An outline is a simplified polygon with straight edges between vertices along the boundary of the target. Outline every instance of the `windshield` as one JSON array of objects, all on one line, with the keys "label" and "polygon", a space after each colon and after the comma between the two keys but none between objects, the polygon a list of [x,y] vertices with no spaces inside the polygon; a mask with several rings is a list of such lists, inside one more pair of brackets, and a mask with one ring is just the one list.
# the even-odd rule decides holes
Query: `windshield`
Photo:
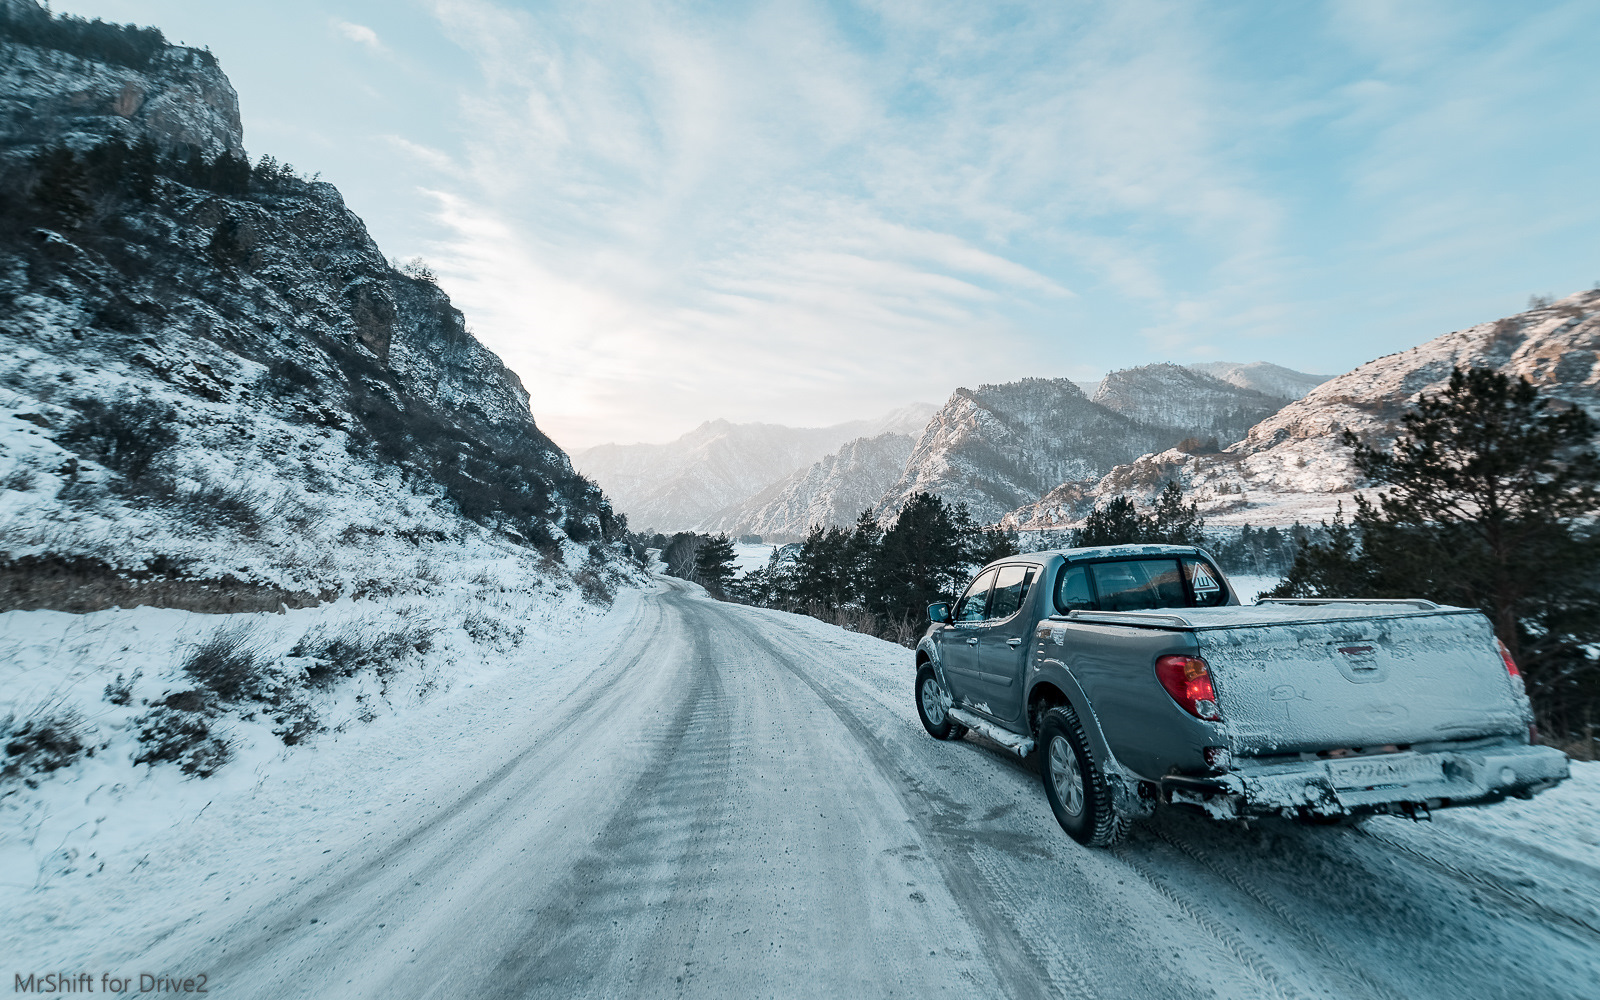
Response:
[{"label": "windshield", "polygon": [[1064,566],[1058,577],[1054,597],[1058,613],[1076,610],[1135,611],[1168,608],[1221,606],[1227,602],[1228,594],[1220,573],[1206,560],[1194,557],[1117,560]]}]

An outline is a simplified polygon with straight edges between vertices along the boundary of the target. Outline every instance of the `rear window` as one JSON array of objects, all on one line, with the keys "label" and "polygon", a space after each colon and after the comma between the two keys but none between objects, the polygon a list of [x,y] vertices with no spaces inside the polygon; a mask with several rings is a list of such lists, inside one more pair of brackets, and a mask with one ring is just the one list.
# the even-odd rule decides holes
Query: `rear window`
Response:
[{"label": "rear window", "polygon": [[1098,609],[1105,611],[1126,611],[1187,606],[1188,602],[1177,559],[1144,559],[1091,564],[1089,568],[1096,588]]},{"label": "rear window", "polygon": [[1228,591],[1219,572],[1206,560],[1194,557],[1134,559],[1067,565],[1058,576],[1054,598],[1058,613],[1077,610],[1134,611],[1170,608],[1219,606],[1228,603]]}]

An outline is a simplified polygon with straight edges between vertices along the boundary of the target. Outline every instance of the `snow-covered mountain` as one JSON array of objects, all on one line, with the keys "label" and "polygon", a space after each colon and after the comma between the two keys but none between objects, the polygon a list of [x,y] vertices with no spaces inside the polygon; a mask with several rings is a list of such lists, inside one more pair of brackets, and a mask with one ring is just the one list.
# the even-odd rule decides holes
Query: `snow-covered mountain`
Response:
[{"label": "snow-covered mountain", "polygon": [[520,380],[467,332],[460,313],[431,281],[395,271],[333,186],[246,161],[235,92],[209,53],[166,44],[158,31],[56,19],[28,0],[4,0],[0,10],[0,542],[0,589],[7,606],[56,606],[76,610],[144,600],[205,610],[275,609],[342,592],[382,590],[460,565],[463,551],[516,561],[539,545],[551,560],[598,537],[611,516],[601,494],[536,427]]},{"label": "snow-covered mountain", "polygon": [[1308,374],[1265,362],[1240,363],[1234,362],[1205,362],[1185,366],[1191,369],[1243,388],[1250,389],[1283,400],[1292,400],[1302,398],[1318,385],[1329,380],[1329,376]]},{"label": "snow-covered mountain", "polygon": [[1063,481],[1096,479],[1116,465],[1148,451],[1175,443],[1183,436],[1170,428],[1148,426],[1088,399],[1071,380],[1031,378],[1012,383],[957,389],[920,434],[902,476],[879,502],[877,510],[881,519],[891,519],[913,493],[931,492],[950,502],[966,502],[978,520],[992,522],[1022,504],[1031,502]]},{"label": "snow-covered mountain", "polygon": [[[1487,365],[1529,380],[1549,397],[1579,405],[1600,418],[1600,290],[1588,290],[1523,313],[1445,334],[1410,350],[1382,357],[1326,382],[1253,427],[1244,439],[1216,455],[1191,455],[1172,449],[1146,455],[1110,471],[1089,491],[1088,500],[1123,493],[1149,498],[1175,476],[1214,518],[1262,522],[1326,516],[1335,502],[1366,486],[1340,439],[1346,428],[1380,445],[1393,440],[1401,416],[1422,394],[1441,391],[1455,366]],[[1072,504],[1023,505],[1008,517],[1008,524],[1044,528],[1072,519]]]},{"label": "snow-covered mountain", "polygon": [[849,526],[862,510],[873,510],[884,495],[901,477],[915,441],[912,435],[888,432],[872,437],[861,437],[845,443],[838,451],[776,483],[711,519],[705,529],[733,534],[761,534],[768,542],[803,537],[812,526]]},{"label": "snow-covered mountain", "polygon": [[929,404],[914,404],[873,419],[848,422],[821,428],[798,428],[762,423],[736,424],[723,420],[708,421],[677,440],[663,444],[601,445],[572,452],[575,465],[602,486],[634,528],[667,531],[711,528],[726,520],[733,508],[781,483],[840,449],[847,442],[889,433],[912,434],[920,431],[936,408]]},{"label": "snow-covered mountain", "polygon": [[1223,447],[1243,437],[1252,425],[1283,407],[1285,400],[1174,364],[1153,364],[1109,373],[1098,386],[1092,401],[1144,424],[1178,429],[1203,440],[1214,438]]}]

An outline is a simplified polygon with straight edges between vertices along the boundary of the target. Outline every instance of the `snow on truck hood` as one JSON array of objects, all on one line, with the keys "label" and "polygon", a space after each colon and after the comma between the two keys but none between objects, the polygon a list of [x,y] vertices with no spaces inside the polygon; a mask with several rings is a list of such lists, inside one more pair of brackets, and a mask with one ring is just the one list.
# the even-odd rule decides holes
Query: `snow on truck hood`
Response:
[{"label": "snow on truck hood", "polygon": [[1352,600],[1324,604],[1266,603],[1205,608],[1179,608],[1121,612],[1075,611],[1050,616],[1051,621],[1125,625],[1138,627],[1201,630],[1330,623],[1348,620],[1396,619],[1444,615],[1478,615],[1478,610],[1433,604],[1420,600]]}]

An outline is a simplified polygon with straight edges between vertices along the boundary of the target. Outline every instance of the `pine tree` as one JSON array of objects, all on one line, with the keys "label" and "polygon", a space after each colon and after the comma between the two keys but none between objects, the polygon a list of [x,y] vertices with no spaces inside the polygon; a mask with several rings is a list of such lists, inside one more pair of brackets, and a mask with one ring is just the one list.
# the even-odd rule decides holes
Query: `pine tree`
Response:
[{"label": "pine tree", "polygon": [[1119,495],[1112,498],[1103,505],[1097,505],[1086,517],[1084,527],[1074,532],[1073,545],[1077,547],[1140,543],[1147,541],[1151,526],[1147,518],[1139,512],[1135,503],[1125,495]]},{"label": "pine tree", "polygon": [[724,533],[713,536],[703,536],[694,554],[694,579],[715,596],[722,596],[728,583],[734,576],[735,553],[732,541]]},{"label": "pine tree", "polygon": [[1402,419],[1402,430],[1390,451],[1375,449],[1347,432],[1344,439],[1362,473],[1385,486],[1375,502],[1362,495],[1348,533],[1337,518],[1328,542],[1303,544],[1290,573],[1274,594],[1316,596],[1420,597],[1481,609],[1521,666],[1536,708],[1545,719],[1571,718],[1600,704],[1600,666],[1590,651],[1600,639],[1600,535],[1593,522],[1600,505],[1600,462],[1592,448],[1598,425],[1579,408],[1553,405],[1525,380],[1480,367],[1455,370],[1443,392],[1424,397]]}]

